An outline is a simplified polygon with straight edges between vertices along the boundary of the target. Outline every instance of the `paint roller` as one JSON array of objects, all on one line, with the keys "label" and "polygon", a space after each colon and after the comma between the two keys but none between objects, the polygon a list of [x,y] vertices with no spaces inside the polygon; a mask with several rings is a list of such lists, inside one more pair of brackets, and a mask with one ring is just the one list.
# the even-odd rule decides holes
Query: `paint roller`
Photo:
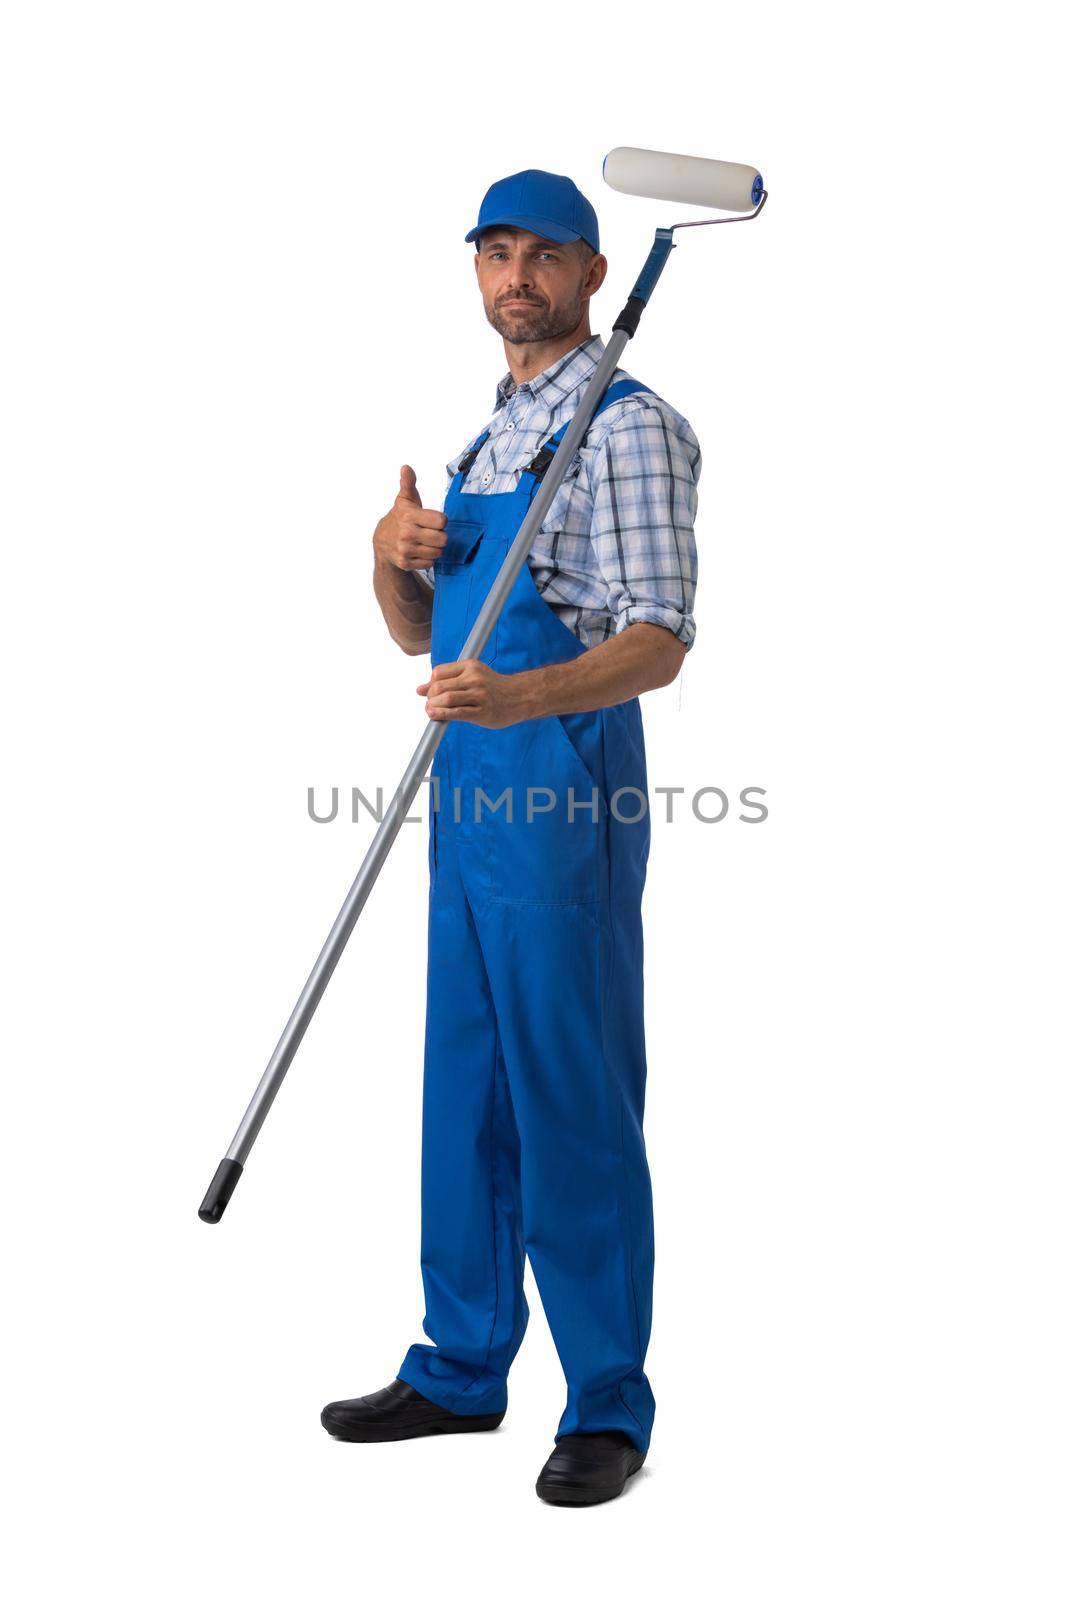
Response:
[{"label": "paint roller", "polygon": [[[675,229],[749,220],[759,214],[768,196],[760,173],[752,166],[623,146],[610,152],[603,162],[604,181],[623,194],[735,213],[725,217],[677,223],[656,229],[653,246],[601,358],[462,649],[459,660],[479,659],[571,462],[575,456],[673,247]],[[383,865],[418,792],[449,723],[429,723],[393,797],[228,1150],[210,1184],[197,1213],[205,1223],[220,1221],[244,1168],[244,1164]]]},{"label": "paint roller", "polygon": [[753,167],[724,161],[630,147],[617,147],[608,154],[603,163],[603,177],[610,187],[628,195],[735,212],[747,212],[759,206],[764,190],[761,174]]}]

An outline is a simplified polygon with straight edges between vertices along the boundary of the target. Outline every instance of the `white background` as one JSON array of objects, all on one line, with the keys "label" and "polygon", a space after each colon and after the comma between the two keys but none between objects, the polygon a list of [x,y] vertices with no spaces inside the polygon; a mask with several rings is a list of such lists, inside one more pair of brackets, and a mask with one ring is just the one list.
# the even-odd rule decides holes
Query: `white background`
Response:
[{"label": "white background", "polygon": [[[59,5],[8,4],[0,43],[3,252],[4,1119],[6,1560],[12,1594],[213,1597],[384,1592],[536,1595],[651,1588],[729,1597],[1063,1596],[1064,1444],[1061,727],[1062,537],[1050,473],[1063,433],[1056,56],[1030,5],[497,8],[212,3]],[[424,831],[405,830],[220,1227],[206,1230],[196,1210],[369,839],[368,828],[308,821],[306,787],[393,784],[421,729],[420,668],[390,646],[369,592],[370,536],[407,459],[436,498],[446,461],[486,418],[501,362],[461,239],[490,180],[530,164],[570,173],[597,204],[611,272],[593,326],[608,328],[668,208],[605,190],[599,161],[620,142],[758,163],[771,197],[757,224],[682,235],[627,364],[690,418],[704,446],[697,642],[679,684],[645,702],[653,782],[768,789],[768,822],[657,827],[648,895],[649,1144],[656,1190],[659,1267],[650,1371],[660,1412],[647,1470],[618,1503],[578,1517],[541,1506],[532,1490],[564,1401],[559,1365],[536,1308],[499,1434],[376,1448],[335,1445],[317,1424],[323,1402],[381,1386],[419,1330],[418,1177],[425,898]]]}]

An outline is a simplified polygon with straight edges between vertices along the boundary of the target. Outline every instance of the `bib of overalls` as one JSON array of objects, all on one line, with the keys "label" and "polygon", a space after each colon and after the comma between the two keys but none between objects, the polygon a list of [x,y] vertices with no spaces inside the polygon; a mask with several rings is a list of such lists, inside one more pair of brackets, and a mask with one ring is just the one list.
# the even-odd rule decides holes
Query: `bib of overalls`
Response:
[{"label": "bib of overalls", "polygon": [[[460,721],[451,723],[435,760],[430,848],[431,880],[441,848],[458,848],[493,900],[536,903],[597,902],[640,895],[648,849],[647,787],[639,703],[635,700],[589,713],[544,716],[495,730]],[[538,488],[541,479],[527,467],[514,490],[500,494],[464,493],[465,476],[487,435],[483,433],[452,479],[445,505],[447,545],[434,567],[431,658],[433,665],[456,660]],[[525,562],[480,659],[497,672],[511,674],[576,659],[587,649],[542,597]],[[645,386],[627,378],[607,389],[598,411]],[[563,428],[546,444],[550,454],[562,438]]]}]

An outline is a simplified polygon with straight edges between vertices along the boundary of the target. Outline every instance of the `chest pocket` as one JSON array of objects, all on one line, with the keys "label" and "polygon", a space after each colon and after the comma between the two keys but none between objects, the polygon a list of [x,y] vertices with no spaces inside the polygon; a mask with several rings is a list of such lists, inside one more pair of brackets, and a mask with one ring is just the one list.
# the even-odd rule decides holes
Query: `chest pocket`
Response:
[{"label": "chest pocket", "polygon": [[[587,458],[587,449],[583,446],[575,455],[550,506],[534,547],[539,554],[545,547],[545,538],[561,531],[582,507],[591,508],[591,499],[588,492],[588,477],[583,471]],[[579,479],[583,482],[579,488]]]},{"label": "chest pocket", "polygon": [[441,573],[452,574],[472,561],[483,533],[482,525],[478,522],[459,519],[449,519],[445,531],[447,542],[445,548],[434,563],[435,576]]}]

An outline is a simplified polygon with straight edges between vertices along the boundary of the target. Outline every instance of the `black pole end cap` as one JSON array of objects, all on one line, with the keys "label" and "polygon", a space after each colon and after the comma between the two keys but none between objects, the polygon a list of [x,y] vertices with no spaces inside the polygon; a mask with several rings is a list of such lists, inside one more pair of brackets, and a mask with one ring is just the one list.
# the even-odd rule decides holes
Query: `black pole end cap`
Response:
[{"label": "black pole end cap", "polygon": [[624,308],[613,325],[613,331],[624,331],[631,340],[635,335],[646,303],[644,299],[631,295],[628,299]]},{"label": "black pole end cap", "polygon": [[229,1158],[223,1158],[201,1203],[198,1214],[202,1221],[213,1224],[220,1220],[232,1195],[243,1170],[242,1164]]}]

